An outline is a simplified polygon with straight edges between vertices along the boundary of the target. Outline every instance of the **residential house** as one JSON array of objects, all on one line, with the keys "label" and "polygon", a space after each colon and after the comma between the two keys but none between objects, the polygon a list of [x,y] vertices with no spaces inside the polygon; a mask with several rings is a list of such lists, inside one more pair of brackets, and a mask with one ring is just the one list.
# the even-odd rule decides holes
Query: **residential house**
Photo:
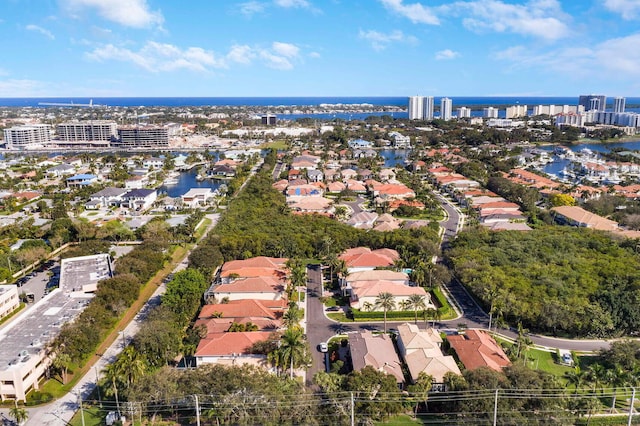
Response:
[{"label": "residential house", "polygon": [[217,276],[216,281],[226,283],[232,282],[237,277],[253,277],[268,276],[283,280],[286,278],[286,266],[287,258],[276,258],[262,256],[241,260],[236,260],[225,262],[219,271]]},{"label": "residential house", "polygon": [[230,328],[233,323],[245,324],[250,323],[257,326],[259,331],[272,331],[282,327],[282,318],[287,307],[286,300],[271,301],[250,299],[243,299],[239,300],[233,300],[220,304],[210,304],[204,305],[194,325],[204,325],[209,333],[226,332]]},{"label": "residential house", "polygon": [[317,169],[320,162],[321,162],[321,158],[316,156],[310,155],[301,155],[293,158],[291,164],[290,168],[294,170],[301,170],[305,169],[308,170]]},{"label": "residential house", "polygon": [[197,208],[205,205],[214,195],[211,188],[190,188],[189,191],[181,196],[182,201],[184,206],[191,208]]},{"label": "residential house", "polygon": [[505,367],[512,363],[497,342],[486,332],[479,330],[471,329],[462,334],[453,335],[447,336],[447,340],[459,359],[466,369],[473,370],[482,367],[487,367],[499,372]]},{"label": "residential house", "polygon": [[130,189],[142,189],[149,184],[147,176],[132,176],[126,180],[125,183],[125,188]]},{"label": "residential house", "polygon": [[344,180],[356,179],[357,177],[357,172],[353,169],[347,168],[349,169],[344,169],[340,171],[343,181]]},{"label": "residential house", "polygon": [[50,168],[46,170],[46,173],[49,178],[60,178],[60,177],[74,174],[76,169],[74,166],[67,164],[61,164]]},{"label": "residential house", "polygon": [[412,382],[415,383],[421,373],[425,373],[433,378],[433,390],[444,390],[444,376],[448,373],[461,374],[455,359],[451,356],[446,356],[442,354],[441,345],[443,341],[438,331],[432,328],[424,330],[420,330],[418,326],[414,324],[405,323],[397,327],[398,335],[396,340],[399,352],[407,365]]},{"label": "residential house", "polygon": [[148,157],[150,158],[145,158],[142,163],[142,166],[146,169],[161,169],[164,167],[165,159],[157,157]]},{"label": "residential house", "polygon": [[382,268],[388,268],[393,266],[396,260],[397,260],[401,257],[396,250],[385,248],[373,250],[367,247],[358,247],[356,248],[348,249],[339,256],[339,258],[344,260],[350,273],[367,270],[372,270]]},{"label": "residential house", "polygon": [[559,206],[551,209],[552,212],[555,218],[559,223],[573,226],[590,228],[599,230],[610,231],[615,231],[619,230],[617,222],[600,216],[585,210],[580,207],[574,206]]},{"label": "residential house", "polygon": [[394,347],[393,342],[388,334],[374,334],[368,330],[348,334],[349,348],[350,356],[352,361],[353,369],[359,371],[368,366],[373,368],[378,371],[381,371],[394,377],[397,383],[400,388],[404,387],[405,381],[402,366]]},{"label": "residential house", "polygon": [[277,279],[271,276],[256,276],[258,277],[238,278],[228,283],[215,284],[207,293],[207,297],[213,297],[216,301],[229,300],[253,299],[258,300],[279,300],[286,299],[285,285],[283,281]]},{"label": "residential house", "polygon": [[79,174],[70,177],[66,179],[66,183],[68,187],[77,187],[90,185],[98,181],[98,176],[91,174]]},{"label": "residential house", "polygon": [[370,212],[362,211],[351,216],[351,217],[346,223],[349,225],[359,229],[372,229],[378,217],[378,214],[374,212]]},{"label": "residential house", "polygon": [[91,195],[89,201],[85,205],[85,209],[96,209],[119,205],[121,203],[123,195],[129,191],[124,188],[108,187]]},{"label": "residential house", "polygon": [[377,152],[375,150],[371,149],[367,149],[363,150],[361,149],[357,149],[353,151],[353,157],[357,159],[364,158],[374,158],[377,156]]},{"label": "residential house", "polygon": [[251,348],[257,343],[268,340],[271,336],[272,332],[262,331],[254,332],[229,332],[211,333],[199,342],[198,346],[194,355],[196,359],[196,365],[213,364],[229,366],[250,365],[265,367],[267,363],[266,355],[252,353]]},{"label": "residential house", "polygon": [[122,200],[121,207],[126,208],[137,211],[143,211],[149,209],[157,199],[157,191],[154,189],[132,189],[126,193],[122,196]]},{"label": "residential house", "polygon": [[373,144],[372,143],[372,142],[361,139],[356,139],[348,141],[348,144],[349,148],[354,149],[362,149],[371,148]]},{"label": "residential house", "polygon": [[307,171],[307,176],[310,182],[322,182],[324,179],[324,175],[322,171],[313,169]]},{"label": "residential house", "polygon": [[396,310],[401,310],[402,303],[406,303],[409,298],[414,295],[423,296],[427,307],[435,309],[435,306],[431,303],[429,295],[424,288],[416,286],[411,286],[392,281],[377,279],[372,281],[361,281],[351,282],[350,301],[350,307],[357,309],[364,309],[368,307],[372,310],[382,311],[382,308],[377,308],[375,302],[381,293],[388,293],[392,294],[395,302]]},{"label": "residential house", "polygon": [[227,179],[235,177],[236,173],[235,169],[226,165],[223,164],[219,165],[215,165],[208,171],[207,175],[212,178]]}]

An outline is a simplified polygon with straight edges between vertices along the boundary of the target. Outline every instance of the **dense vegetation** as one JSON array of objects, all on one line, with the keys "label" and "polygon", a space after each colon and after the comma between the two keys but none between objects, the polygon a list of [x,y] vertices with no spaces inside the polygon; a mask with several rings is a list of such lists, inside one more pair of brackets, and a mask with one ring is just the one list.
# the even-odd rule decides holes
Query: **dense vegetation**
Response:
[{"label": "dense vegetation", "polygon": [[520,322],[532,330],[572,335],[601,337],[628,334],[637,334],[640,329],[640,266],[633,242],[616,242],[609,234],[590,230],[561,227],[547,227],[526,233],[514,232],[490,232],[483,229],[473,229],[459,234],[447,255],[456,275],[479,300],[498,318],[504,318],[513,323]]},{"label": "dense vegetation", "polygon": [[[265,168],[249,181],[243,191],[229,205],[214,232],[193,251],[189,259],[191,265],[208,274],[225,261],[250,258],[256,256],[270,256],[306,259],[322,257],[323,252],[339,253],[347,248],[359,246],[367,246],[373,249],[385,247],[392,248],[400,248],[408,257],[418,254],[426,260],[437,251],[437,231],[430,227],[426,227],[414,230],[397,230],[393,232],[365,231],[348,226],[337,221],[320,215],[293,215],[287,208],[284,196],[273,188],[268,158],[267,156]],[[326,241],[331,241],[330,247],[326,247]]]}]

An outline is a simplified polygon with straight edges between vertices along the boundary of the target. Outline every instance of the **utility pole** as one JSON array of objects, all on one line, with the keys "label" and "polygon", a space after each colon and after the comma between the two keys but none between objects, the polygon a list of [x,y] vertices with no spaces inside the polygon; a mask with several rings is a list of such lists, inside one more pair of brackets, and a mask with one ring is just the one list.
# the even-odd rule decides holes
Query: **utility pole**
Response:
[{"label": "utility pole", "polygon": [[633,386],[632,388],[632,393],[630,403],[629,411],[629,415],[627,425],[630,426],[631,426],[634,409],[634,405],[636,389]]},{"label": "utility pole", "polygon": [[82,426],[85,426],[85,422],[84,415],[83,407],[81,394],[78,394],[79,408],[80,408],[81,416],[81,422]]},{"label": "utility pole", "polygon": [[496,389],[495,391],[494,410],[493,422],[493,426],[496,426],[497,424],[497,417],[498,399],[498,393],[499,389]]},{"label": "utility pole", "polygon": [[350,394],[350,403],[351,407],[350,414],[351,414],[350,418],[350,422],[351,426],[355,426],[355,412],[354,395],[352,391]]},{"label": "utility pole", "polygon": [[196,393],[194,396],[195,402],[196,420],[196,425],[199,426],[201,425],[200,420],[200,412],[198,399],[198,395]]}]

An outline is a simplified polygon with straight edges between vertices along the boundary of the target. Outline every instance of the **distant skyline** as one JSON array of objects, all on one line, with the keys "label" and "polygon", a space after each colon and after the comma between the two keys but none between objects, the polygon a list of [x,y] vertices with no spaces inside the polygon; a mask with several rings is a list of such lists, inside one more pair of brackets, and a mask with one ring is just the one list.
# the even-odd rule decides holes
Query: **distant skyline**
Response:
[{"label": "distant skyline", "polygon": [[312,96],[575,96],[583,94],[640,97],[640,0],[473,0],[459,1],[425,0],[191,0],[185,3],[172,0],[3,0],[0,12],[0,37],[4,40],[3,59],[0,63],[0,97],[64,97],[175,96],[179,97]]}]

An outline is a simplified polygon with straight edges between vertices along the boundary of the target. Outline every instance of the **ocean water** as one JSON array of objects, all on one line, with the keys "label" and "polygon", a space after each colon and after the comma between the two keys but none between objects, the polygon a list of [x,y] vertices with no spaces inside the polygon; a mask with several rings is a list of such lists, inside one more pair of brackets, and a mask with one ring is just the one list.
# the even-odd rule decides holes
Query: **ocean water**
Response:
[{"label": "ocean water", "polygon": [[[159,106],[175,107],[188,106],[310,106],[325,104],[360,104],[364,103],[380,106],[397,106],[406,107],[408,103],[408,96],[386,97],[367,96],[363,97],[335,96],[337,97],[94,97],[16,98],[0,98],[0,107],[38,107],[40,102],[59,103],[90,104],[112,106],[116,107]],[[465,106],[471,107],[484,105],[503,106],[521,104],[532,106],[537,105],[576,105],[578,101],[578,96],[549,97],[497,97],[451,96],[454,107]],[[627,105],[640,104],[640,97],[631,97],[626,99]],[[435,105],[439,106],[441,97],[434,97]],[[612,98],[607,105],[611,106]]]}]

